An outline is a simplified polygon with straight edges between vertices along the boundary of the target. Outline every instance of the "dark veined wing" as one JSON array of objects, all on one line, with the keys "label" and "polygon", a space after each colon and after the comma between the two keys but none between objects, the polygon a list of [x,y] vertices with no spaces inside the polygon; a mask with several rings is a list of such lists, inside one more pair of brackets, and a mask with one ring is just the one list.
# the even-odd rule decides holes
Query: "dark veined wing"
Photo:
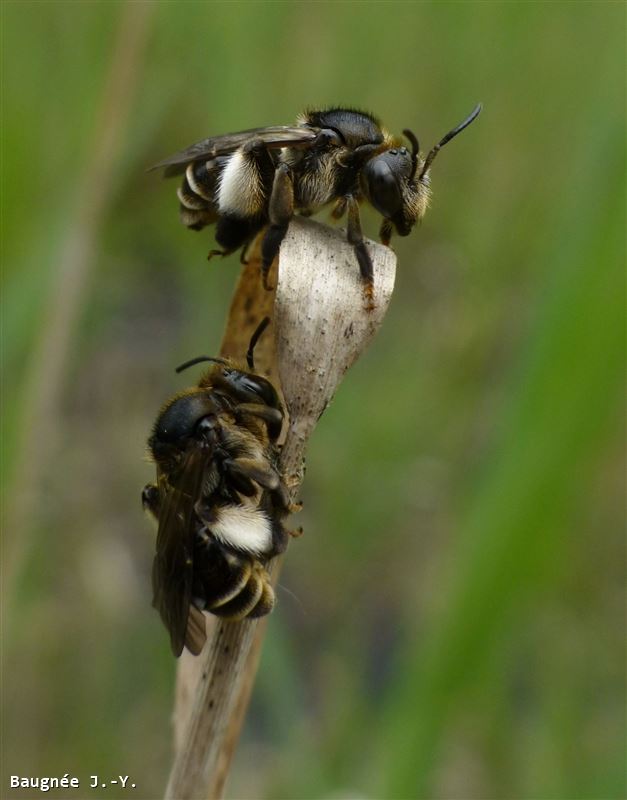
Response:
[{"label": "dark veined wing", "polygon": [[260,138],[269,148],[296,147],[304,147],[315,139],[319,132],[318,128],[295,126],[275,126],[263,128],[255,128],[235,133],[205,139],[155,164],[150,170],[164,168],[164,176],[169,177],[183,172],[190,163],[232,153],[248,141],[254,138]]},{"label": "dark veined wing", "polygon": [[162,495],[156,544],[156,552],[152,569],[153,602],[170,634],[172,651],[177,658],[185,645],[193,654],[199,654],[206,639],[203,614],[191,604],[191,596],[193,572],[193,549],[195,532],[199,523],[193,507],[200,496],[205,470],[212,451],[208,448],[196,447],[190,450],[186,457],[175,485],[169,485],[163,473],[158,474],[158,486]]}]

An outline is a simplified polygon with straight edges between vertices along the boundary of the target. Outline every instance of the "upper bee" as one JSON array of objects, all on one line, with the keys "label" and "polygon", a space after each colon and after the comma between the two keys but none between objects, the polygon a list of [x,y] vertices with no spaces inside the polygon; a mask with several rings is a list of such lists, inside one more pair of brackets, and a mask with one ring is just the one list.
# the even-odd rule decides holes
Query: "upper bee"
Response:
[{"label": "upper bee", "polygon": [[295,212],[310,214],[329,204],[333,204],[333,217],[340,218],[347,213],[347,239],[354,248],[370,309],[374,282],[372,262],[361,229],[359,205],[365,199],[384,217],[380,231],[381,242],[389,244],[393,232],[405,237],[426,212],[430,196],[430,169],[439,150],[477,117],[482,108],[479,104],[469,116],[447,134],[423,157],[416,137],[409,129],[403,132],[410,147],[388,132],[373,115],[363,111],[337,107],[324,110],[309,110],[300,115],[295,126],[271,126],[208,138],[160,162],[156,167],[164,167],[166,175],[185,173],[178,193],[182,220],[186,226],[197,230],[216,223],[215,239],[222,249],[209,253],[225,255],[246,246],[264,226],[268,226],[262,245],[262,274],[266,288],[269,269]]}]

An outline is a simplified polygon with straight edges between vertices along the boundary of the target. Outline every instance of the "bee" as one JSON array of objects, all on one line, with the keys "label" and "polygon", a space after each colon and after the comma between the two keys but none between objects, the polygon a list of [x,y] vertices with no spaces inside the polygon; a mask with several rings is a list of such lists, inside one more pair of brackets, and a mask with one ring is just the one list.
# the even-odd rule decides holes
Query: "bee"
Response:
[{"label": "bee", "polygon": [[254,618],[269,614],[276,600],[265,566],[268,560],[285,550],[289,538],[282,521],[292,507],[278,467],[277,440],[283,424],[283,410],[273,383],[255,372],[253,353],[256,342],[270,320],[265,318],[252,336],[247,355],[247,370],[229,359],[200,356],[178,367],[177,372],[206,360],[212,364],[196,386],[176,394],[160,411],[147,445],[157,468],[156,483],[147,485],[142,492],[143,507],[159,522],[152,573],[153,603],[169,632],[173,654],[178,657],[185,647],[194,654],[200,653],[206,639],[203,609],[226,619]]},{"label": "bee", "polygon": [[207,138],[156,164],[152,169],[163,168],[165,176],[184,174],[178,191],[181,221],[195,231],[215,223],[215,240],[224,249],[211,251],[208,256],[227,255],[242,248],[242,259],[250,241],[264,226],[268,225],[262,244],[262,279],[268,289],[268,273],[295,211],[308,216],[327,204],[333,204],[332,215],[337,220],[347,214],[347,240],[353,247],[367,297],[371,302],[373,290],[373,264],[363,238],[359,205],[365,199],[384,217],[380,229],[381,243],[389,245],[394,231],[400,236],[407,236],[424,215],[430,200],[430,169],[440,149],[475,120],[482,108],[480,103],[465,120],[450,131],[423,158],[417,137],[408,128],[403,131],[410,147],[403,145],[402,139],[391,135],[372,114],[348,108],[332,108],[321,111],[309,110],[299,116],[295,126],[272,126]]}]

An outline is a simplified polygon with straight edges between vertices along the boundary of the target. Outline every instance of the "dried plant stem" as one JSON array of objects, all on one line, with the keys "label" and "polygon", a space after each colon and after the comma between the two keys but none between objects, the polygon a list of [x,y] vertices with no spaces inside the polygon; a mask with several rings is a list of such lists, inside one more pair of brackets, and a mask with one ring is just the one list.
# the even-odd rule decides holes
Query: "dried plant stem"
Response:
[{"label": "dried plant stem", "polygon": [[[256,352],[257,366],[280,386],[289,418],[279,462],[293,502],[301,486],[306,445],[319,418],[331,400],[345,372],[361,354],[382,323],[392,293],[396,261],[390,249],[368,243],[375,270],[375,311],[365,312],[363,290],[353,251],[342,233],[308,220],[298,219],[293,222],[281,249],[278,277],[271,272],[277,291],[269,294],[260,288],[258,254],[254,252],[240,279],[230,312],[221,352],[233,355],[244,354],[251,333],[262,316],[269,312],[273,320],[274,337],[263,337]],[[267,620],[234,622],[215,620],[205,649],[190,666],[191,655],[182,656],[179,670],[174,724],[177,750],[166,793],[167,800],[214,800],[221,797],[254,680]],[[275,581],[282,561],[276,558],[269,568]]]}]

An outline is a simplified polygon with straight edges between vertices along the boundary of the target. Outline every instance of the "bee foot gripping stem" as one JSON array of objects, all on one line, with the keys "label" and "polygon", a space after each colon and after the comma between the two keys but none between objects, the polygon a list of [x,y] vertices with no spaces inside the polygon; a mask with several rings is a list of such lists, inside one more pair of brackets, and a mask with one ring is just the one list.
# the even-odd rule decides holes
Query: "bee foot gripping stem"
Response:
[{"label": "bee foot gripping stem", "polygon": [[371,312],[375,310],[374,291],[374,285],[373,280],[365,281],[364,288],[364,307],[367,312]]},{"label": "bee foot gripping stem", "polygon": [[229,255],[231,251],[217,249],[213,249],[208,252],[207,259],[209,262],[215,256],[223,257]]}]

